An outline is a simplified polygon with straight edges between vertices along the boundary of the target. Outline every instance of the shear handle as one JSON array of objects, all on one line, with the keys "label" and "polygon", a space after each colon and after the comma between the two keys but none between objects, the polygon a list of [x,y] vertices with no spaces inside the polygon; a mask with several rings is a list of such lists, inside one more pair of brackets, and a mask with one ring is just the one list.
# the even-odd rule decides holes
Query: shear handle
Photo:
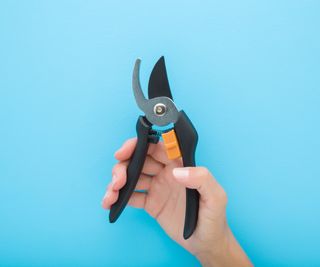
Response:
[{"label": "shear handle", "polygon": [[[195,159],[195,152],[198,140],[198,135],[195,128],[190,120],[187,116],[184,111],[180,111],[178,120],[175,124],[174,127],[180,148],[181,153],[184,167],[192,167],[196,166]],[[192,189],[186,188],[186,210],[185,215],[184,234],[183,232],[184,239],[188,239],[193,233],[196,227],[198,218],[199,202],[199,194],[196,189]]]},{"label": "shear handle", "polygon": [[127,169],[127,181],[124,187],[120,189],[119,194],[119,198],[111,207],[109,215],[109,221],[112,223],[116,221],[121,214],[128,202],[133,192],[134,191],[142,170],[146,157],[149,145],[149,134],[152,125],[147,121],[145,117],[139,116],[138,120],[136,125],[137,137],[138,138],[136,147],[134,151]]}]

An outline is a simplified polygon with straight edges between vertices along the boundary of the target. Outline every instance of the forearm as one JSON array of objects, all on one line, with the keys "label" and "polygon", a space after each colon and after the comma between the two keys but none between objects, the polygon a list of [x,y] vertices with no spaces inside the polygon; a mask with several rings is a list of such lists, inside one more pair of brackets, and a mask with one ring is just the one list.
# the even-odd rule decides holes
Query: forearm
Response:
[{"label": "forearm", "polygon": [[243,267],[253,266],[253,265],[242,248],[241,247],[235,238],[230,229],[228,230],[225,241],[221,245],[220,250],[209,251],[205,253],[197,255],[198,259],[201,263],[203,267],[228,267],[232,266]]}]

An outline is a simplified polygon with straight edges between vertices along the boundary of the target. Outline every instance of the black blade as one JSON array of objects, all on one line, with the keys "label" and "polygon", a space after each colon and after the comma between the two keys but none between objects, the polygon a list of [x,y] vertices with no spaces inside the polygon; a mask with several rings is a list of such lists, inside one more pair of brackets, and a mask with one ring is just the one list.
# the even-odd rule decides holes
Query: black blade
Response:
[{"label": "black blade", "polygon": [[154,67],[150,76],[148,87],[148,95],[149,99],[157,97],[165,96],[173,100],[170,88],[166,70],[164,57],[162,56],[157,62]]}]

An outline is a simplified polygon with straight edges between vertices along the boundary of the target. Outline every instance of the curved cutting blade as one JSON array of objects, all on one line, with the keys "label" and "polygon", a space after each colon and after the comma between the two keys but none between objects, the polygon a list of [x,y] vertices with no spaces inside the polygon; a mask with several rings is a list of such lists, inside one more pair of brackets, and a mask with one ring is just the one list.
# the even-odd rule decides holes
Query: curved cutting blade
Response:
[{"label": "curved cutting blade", "polygon": [[139,76],[141,60],[139,59],[137,59],[135,63],[132,80],[132,85],[135,98],[137,104],[142,111],[146,112],[145,108],[147,104],[148,100],[146,99],[144,95],[140,84],[140,80]]},{"label": "curved cutting blade", "polygon": [[166,70],[165,63],[163,55],[157,62],[154,67],[151,73],[148,86],[148,95],[149,99],[157,97],[161,97],[164,96],[169,98],[173,100],[170,88]]}]

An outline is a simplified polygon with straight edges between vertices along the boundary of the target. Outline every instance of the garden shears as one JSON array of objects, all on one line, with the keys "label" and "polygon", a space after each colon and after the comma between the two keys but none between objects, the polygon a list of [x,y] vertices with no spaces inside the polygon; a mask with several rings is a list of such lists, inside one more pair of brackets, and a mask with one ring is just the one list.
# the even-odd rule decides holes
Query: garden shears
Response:
[{"label": "garden shears", "polygon": [[[111,207],[108,220],[112,223],[116,221],[124,209],[134,191],[141,173],[147,154],[149,143],[157,143],[162,136],[168,158],[173,160],[182,157],[183,167],[192,167],[196,165],[195,160],[195,152],[198,140],[198,135],[192,123],[183,110],[179,111],[173,101],[166,70],[164,57],[162,56],[155,65],[151,73],[148,86],[148,100],[144,95],[140,82],[139,76],[141,59],[137,59],[135,63],[132,80],[132,85],[135,99],[138,106],[145,115],[139,117],[136,124],[137,140],[137,144],[129,163],[127,170],[127,181],[125,185],[119,192],[119,198]],[[199,194],[197,190],[186,188],[186,207],[183,237],[187,239],[192,235],[197,225],[199,205]]]}]

